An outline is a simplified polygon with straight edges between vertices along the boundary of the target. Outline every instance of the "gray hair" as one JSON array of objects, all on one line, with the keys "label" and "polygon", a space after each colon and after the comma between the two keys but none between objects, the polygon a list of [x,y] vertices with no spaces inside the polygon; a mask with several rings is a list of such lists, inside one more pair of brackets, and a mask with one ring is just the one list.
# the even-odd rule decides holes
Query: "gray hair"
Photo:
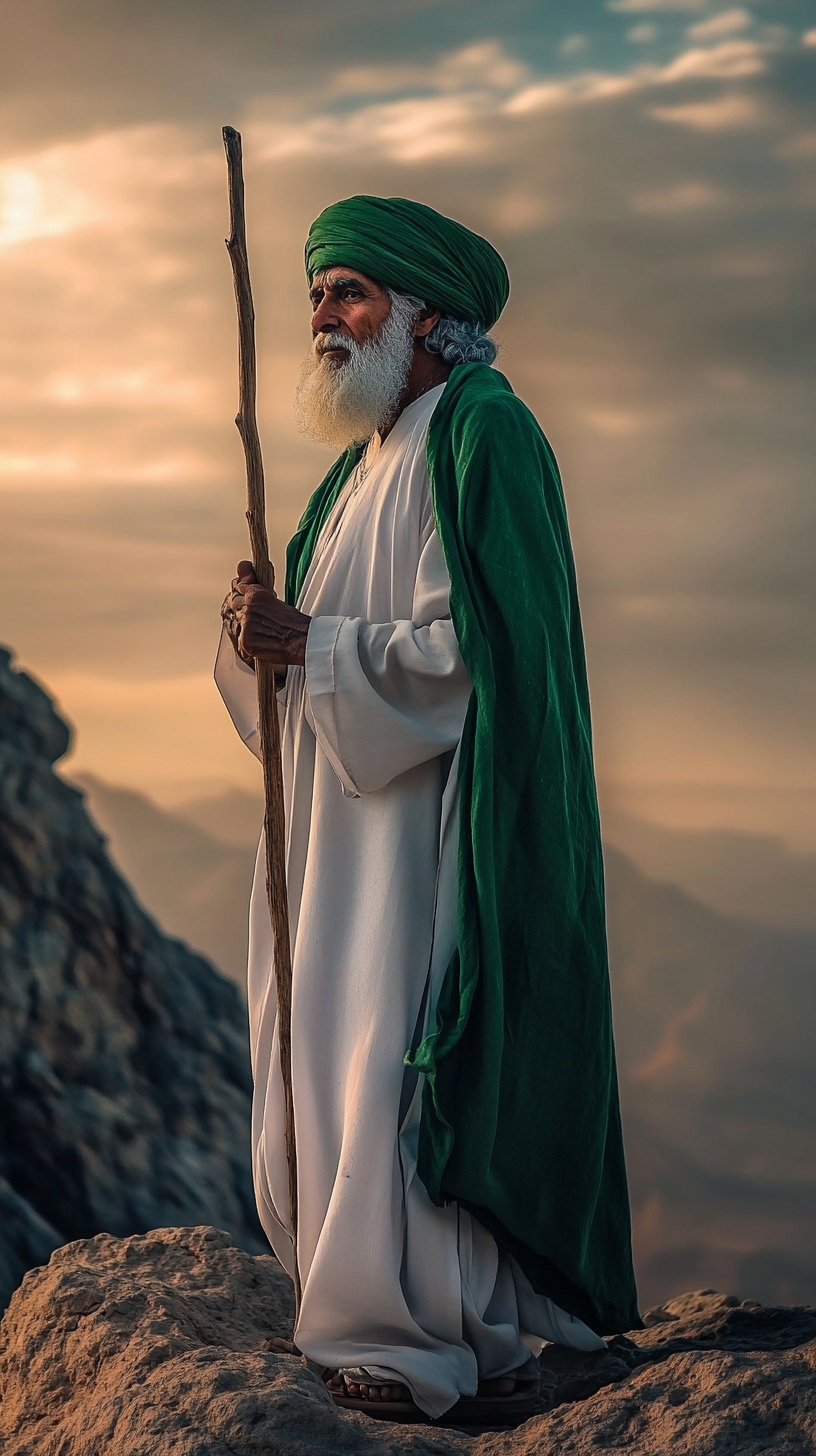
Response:
[{"label": "gray hair", "polygon": [[[492,364],[497,356],[498,346],[480,323],[473,323],[443,314],[423,341],[425,349],[432,354],[439,354],[449,364],[460,364],[480,362]],[[430,306],[424,300],[389,289],[388,293],[393,305],[410,307],[414,317]]]}]

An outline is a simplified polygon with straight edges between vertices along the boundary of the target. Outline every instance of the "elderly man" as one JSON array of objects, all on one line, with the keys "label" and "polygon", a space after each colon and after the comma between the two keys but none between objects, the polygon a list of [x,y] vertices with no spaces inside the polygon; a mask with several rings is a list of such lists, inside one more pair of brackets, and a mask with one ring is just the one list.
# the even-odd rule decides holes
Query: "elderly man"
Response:
[{"label": "elderly man", "polygon": [[583,646],[565,509],[556,463],[538,424],[492,365],[497,350],[488,336],[509,295],[505,264],[485,240],[427,207],[401,199],[353,197],[328,208],[313,224],[305,250],[314,335],[295,402],[303,432],[343,451],[310,501],[288,551],[285,601],[259,586],[245,561],[226,601],[216,679],[241,737],[258,746],[253,661],[265,658],[279,669],[293,965],[292,1067],[299,1168],[299,1229],[294,1249],[288,1203],[271,934],[261,868],[251,902],[249,1005],[255,1088],[253,1128],[254,1177],[261,1220],[281,1263],[303,1279],[297,1345],[321,1370],[337,1402],[393,1417],[510,1422],[529,1412],[543,1342],[601,1349],[601,1336],[638,1325],[610,1013],[601,860]]}]

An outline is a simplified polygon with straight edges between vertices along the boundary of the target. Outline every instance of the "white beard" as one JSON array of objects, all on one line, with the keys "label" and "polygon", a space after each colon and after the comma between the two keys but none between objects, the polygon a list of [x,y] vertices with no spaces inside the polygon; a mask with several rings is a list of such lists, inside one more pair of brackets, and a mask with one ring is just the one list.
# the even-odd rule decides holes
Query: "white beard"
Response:
[{"label": "white beard", "polygon": [[[313,441],[342,450],[366,440],[396,416],[411,365],[414,344],[412,325],[417,312],[415,303],[392,294],[391,309],[376,335],[363,344],[343,334],[319,335],[304,361],[295,398],[295,411],[300,431]],[[342,347],[349,356],[342,364],[331,357],[322,357],[319,351],[330,346]]]}]

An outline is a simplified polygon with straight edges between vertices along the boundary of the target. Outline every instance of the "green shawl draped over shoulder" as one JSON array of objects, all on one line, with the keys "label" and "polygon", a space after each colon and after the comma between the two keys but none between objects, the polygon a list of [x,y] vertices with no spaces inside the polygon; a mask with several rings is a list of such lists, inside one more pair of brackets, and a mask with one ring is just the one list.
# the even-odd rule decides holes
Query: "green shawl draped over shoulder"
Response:
[{"label": "green shawl draped over shoulder", "polygon": [[[629,1208],[619,1110],[607,960],[603,873],[584,651],[565,505],[556,461],[539,425],[502,375],[483,363],[455,367],[429,424],[427,457],[435,518],[451,581],[450,613],[473,689],[461,742],[458,943],[440,994],[435,1028],[410,1059],[425,1076],[419,1143],[419,1175],[436,1205],[455,1200],[471,1211],[515,1257],[536,1290],[604,1335],[640,1326],[631,1256]],[[287,600],[296,601],[321,527],[360,453],[355,448],[338,459],[310,501],[287,555]]]}]

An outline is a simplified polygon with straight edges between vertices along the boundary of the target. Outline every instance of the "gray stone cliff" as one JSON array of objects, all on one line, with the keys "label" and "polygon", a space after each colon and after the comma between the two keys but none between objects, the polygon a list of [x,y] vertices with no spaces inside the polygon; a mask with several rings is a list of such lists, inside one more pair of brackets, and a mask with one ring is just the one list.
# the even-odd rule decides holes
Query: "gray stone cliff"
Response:
[{"label": "gray stone cliff", "polygon": [[69,748],[69,731],[44,691],[0,649],[0,1308],[28,1268],[45,1260],[56,1245],[103,1231],[122,1236],[169,1224],[217,1224],[249,1251],[266,1248],[254,1211],[248,1140],[251,1086],[244,1007],[236,987],[180,942],[166,937],[143,910],[107,854],[105,842],[86,813],[82,795],[55,774],[52,766]]}]

